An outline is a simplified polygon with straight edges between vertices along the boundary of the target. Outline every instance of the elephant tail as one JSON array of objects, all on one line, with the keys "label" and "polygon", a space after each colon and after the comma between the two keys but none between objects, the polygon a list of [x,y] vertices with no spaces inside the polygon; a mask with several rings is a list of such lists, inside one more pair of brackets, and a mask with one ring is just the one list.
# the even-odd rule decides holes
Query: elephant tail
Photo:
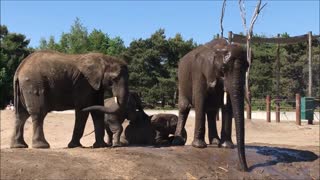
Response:
[{"label": "elephant tail", "polygon": [[19,104],[20,98],[19,100],[20,92],[19,82],[17,78],[14,78],[14,106],[16,115],[18,112]]},{"label": "elephant tail", "polygon": [[105,113],[109,113],[104,106],[96,105],[94,106],[90,106],[83,109],[81,110],[84,111],[97,111]]},{"label": "elephant tail", "polygon": [[83,137],[89,136],[90,135],[96,131],[94,130],[89,133],[84,135]]}]

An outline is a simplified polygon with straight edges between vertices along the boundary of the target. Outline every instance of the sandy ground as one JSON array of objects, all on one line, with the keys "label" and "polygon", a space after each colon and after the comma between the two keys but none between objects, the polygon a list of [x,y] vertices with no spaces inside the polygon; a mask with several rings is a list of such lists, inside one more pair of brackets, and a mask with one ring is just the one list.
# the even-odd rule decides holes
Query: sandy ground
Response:
[{"label": "sandy ground", "polygon": [[[250,171],[246,173],[238,171],[237,149],[225,149],[210,146],[204,149],[198,149],[190,146],[193,137],[194,119],[194,112],[190,114],[186,126],[188,134],[188,140],[186,146],[178,147],[163,147],[159,148],[148,146],[93,149],[89,147],[94,143],[94,133],[82,138],[81,142],[86,148],[67,149],[66,147],[71,138],[74,124],[74,115],[72,111],[61,113],[49,113],[45,120],[44,127],[46,139],[51,144],[51,149],[10,149],[9,147],[14,119],[14,113],[8,110],[1,111],[1,179],[319,179],[319,154],[319,121],[314,121],[314,125],[308,125],[303,121],[301,126],[296,126],[294,121],[287,121],[279,123],[267,123],[261,120],[246,121],[246,155]],[[28,119],[25,126],[25,140],[31,148],[32,130],[32,121]],[[86,124],[85,134],[89,134],[93,129],[91,117]],[[149,115],[165,111],[147,111]],[[221,121],[217,121],[220,132]],[[235,135],[233,130],[233,141],[235,142]],[[175,110],[169,113],[177,113]]]}]

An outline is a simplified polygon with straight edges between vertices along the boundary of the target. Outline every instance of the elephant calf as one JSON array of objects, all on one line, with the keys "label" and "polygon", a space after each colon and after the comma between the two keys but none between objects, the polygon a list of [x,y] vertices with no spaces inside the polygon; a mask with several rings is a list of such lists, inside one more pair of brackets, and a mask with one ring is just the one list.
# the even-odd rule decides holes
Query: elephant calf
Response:
[{"label": "elephant calf", "polygon": [[141,102],[140,98],[136,93],[132,92],[130,92],[128,97],[128,101],[126,107],[123,109],[111,114],[106,111],[106,107],[110,107],[117,106],[117,102],[116,98],[109,98],[104,100],[104,106],[92,106],[82,109],[82,111],[97,111],[105,113],[104,117],[105,129],[107,133],[108,137],[107,145],[115,147],[120,146],[121,146],[120,139],[120,137],[123,131],[122,123],[123,123],[125,119],[132,120],[136,119],[136,110],[142,110]]},{"label": "elephant calf", "polygon": [[[149,116],[143,111],[137,111],[137,119],[134,121],[130,121],[130,123],[127,127],[125,131],[125,136],[124,143],[128,144],[143,145],[171,145],[174,137],[169,135],[174,135],[176,128],[178,120],[177,116],[173,114],[158,114]],[[185,144],[187,138],[187,134],[185,129],[183,129],[182,136]]]},{"label": "elephant calf", "polygon": [[[157,114],[152,116],[151,117],[151,124],[153,128],[154,128],[156,132],[156,136],[155,138],[156,144],[160,145],[171,144],[173,140],[174,136],[170,136],[170,135],[174,135],[176,128],[178,120],[178,118],[176,115],[172,114]],[[187,138],[187,133],[185,129],[183,129],[182,132],[182,136],[184,140],[184,144],[186,142]]]}]

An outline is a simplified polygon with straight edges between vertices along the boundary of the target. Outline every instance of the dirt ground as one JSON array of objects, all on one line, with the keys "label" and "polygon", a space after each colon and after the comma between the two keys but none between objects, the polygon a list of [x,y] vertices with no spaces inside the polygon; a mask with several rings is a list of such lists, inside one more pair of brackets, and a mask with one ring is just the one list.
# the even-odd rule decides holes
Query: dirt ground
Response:
[{"label": "dirt ground", "polygon": [[[74,122],[74,115],[72,111],[60,113],[49,113],[44,124],[45,135],[52,148],[48,149],[9,149],[14,119],[13,111],[6,110],[1,112],[1,179],[319,179],[320,164],[319,155],[319,121],[314,121],[314,125],[308,125],[304,121],[301,126],[296,126],[294,121],[287,121],[279,123],[267,123],[261,120],[246,121],[246,155],[250,171],[246,173],[238,171],[237,149],[225,149],[210,146],[204,149],[198,149],[190,146],[193,137],[194,113],[190,114],[186,126],[188,134],[188,140],[186,146],[178,147],[163,147],[159,148],[150,146],[91,149],[94,139],[94,134],[89,134],[93,129],[92,119],[88,120],[85,131],[86,136],[82,138],[82,143],[86,148],[67,149],[66,147],[71,138]],[[29,118],[25,126],[25,140],[31,148],[32,130],[32,122]],[[145,111],[151,115],[161,111]],[[217,121],[220,132],[221,121]],[[235,135],[233,130],[233,141],[235,142]]]}]

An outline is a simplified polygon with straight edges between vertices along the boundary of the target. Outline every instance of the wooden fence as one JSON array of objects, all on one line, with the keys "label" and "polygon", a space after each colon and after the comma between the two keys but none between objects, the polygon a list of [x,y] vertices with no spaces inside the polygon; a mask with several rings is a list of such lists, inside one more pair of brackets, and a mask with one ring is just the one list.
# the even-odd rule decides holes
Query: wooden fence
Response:
[{"label": "wooden fence", "polygon": [[[256,37],[252,37],[250,41],[252,43],[273,43],[278,45],[277,48],[276,63],[278,64],[277,69],[277,93],[276,98],[280,100],[280,92],[279,88],[280,84],[280,56],[279,51],[281,43],[282,44],[291,44],[302,43],[307,42],[309,51],[308,51],[309,83],[308,90],[308,94],[311,98],[312,96],[312,73],[311,69],[312,49],[312,40],[317,39],[318,39],[320,43],[320,35],[315,35],[313,36],[311,31],[306,34],[298,36],[291,37],[285,38],[280,37],[280,34],[277,35],[277,37],[269,38]],[[247,36],[242,35],[238,34],[233,34],[232,31],[229,31],[228,38],[229,42],[234,42],[242,44],[247,44]],[[276,122],[280,122],[280,105],[279,101],[277,101],[276,106]],[[251,119],[251,106],[247,104],[246,109],[247,115],[247,119]],[[249,89],[248,96],[250,103],[251,101],[250,90]]]}]

